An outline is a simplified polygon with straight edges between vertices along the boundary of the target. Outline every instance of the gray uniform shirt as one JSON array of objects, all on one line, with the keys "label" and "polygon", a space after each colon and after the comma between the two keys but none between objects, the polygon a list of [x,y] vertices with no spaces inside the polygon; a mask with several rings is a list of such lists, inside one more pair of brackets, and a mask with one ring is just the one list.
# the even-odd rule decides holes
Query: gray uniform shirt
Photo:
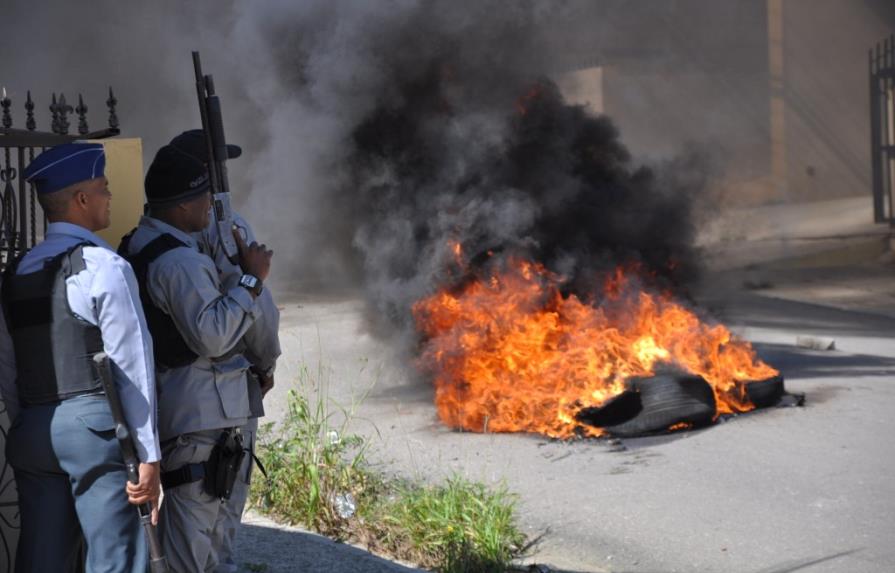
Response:
[{"label": "gray uniform shirt", "polygon": [[[265,287],[255,301],[259,310],[256,314],[256,319],[243,337],[244,353],[253,365],[262,370],[273,369],[281,352],[281,348],[278,334],[279,326],[279,312],[269,288]],[[230,262],[220,245],[217,226],[213,218],[205,230],[193,235],[197,242],[201,251],[212,258],[219,272],[221,280],[225,288],[235,288],[243,272],[239,266]],[[259,385],[253,381],[249,382],[249,397],[253,417],[260,417],[264,415]],[[234,224],[239,228],[248,245],[257,240],[253,231],[245,219],[233,212]]]},{"label": "gray uniform shirt", "polygon": [[238,286],[224,290],[213,260],[200,252],[193,237],[159,220],[144,215],[129,243],[130,254],[134,254],[161,234],[169,234],[189,246],[170,250],[151,263],[147,272],[147,290],[154,303],[171,317],[187,346],[200,357],[190,365],[157,372],[160,439],[166,440],[185,433],[244,425],[251,413],[247,391],[247,370],[251,364],[243,354],[232,352],[254,322],[259,312],[259,306],[247,290]]}]

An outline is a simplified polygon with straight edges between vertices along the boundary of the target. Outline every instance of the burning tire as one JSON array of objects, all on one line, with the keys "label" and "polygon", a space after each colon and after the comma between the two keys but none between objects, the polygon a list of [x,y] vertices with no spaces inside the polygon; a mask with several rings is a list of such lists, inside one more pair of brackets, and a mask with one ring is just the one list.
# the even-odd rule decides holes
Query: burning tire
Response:
[{"label": "burning tire", "polygon": [[784,382],[782,376],[778,375],[763,380],[744,382],[737,382],[741,385],[746,396],[757,408],[764,408],[777,405],[785,393]]},{"label": "burning tire", "polygon": [[641,412],[643,408],[640,393],[634,390],[627,390],[611,398],[600,406],[584,408],[576,414],[576,418],[579,422],[596,427],[606,427],[619,425],[630,420]]},{"label": "burning tire", "polygon": [[685,424],[692,426],[700,426],[710,424],[716,412],[716,403],[712,387],[701,377],[681,374],[658,374],[652,377],[632,379],[633,387],[639,392],[642,409],[639,413],[629,420],[620,424],[603,427],[610,434],[621,437],[627,437],[667,430],[674,425]]}]

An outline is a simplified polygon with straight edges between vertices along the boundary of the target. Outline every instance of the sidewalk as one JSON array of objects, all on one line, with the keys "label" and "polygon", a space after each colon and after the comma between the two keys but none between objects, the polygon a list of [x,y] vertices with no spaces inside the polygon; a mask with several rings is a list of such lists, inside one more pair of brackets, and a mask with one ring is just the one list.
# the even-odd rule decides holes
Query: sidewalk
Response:
[{"label": "sidewalk", "polygon": [[276,523],[252,510],[246,512],[237,541],[236,554],[240,573],[414,573],[422,570],[384,559],[354,546],[337,542],[309,531]]},{"label": "sidewalk", "polygon": [[812,203],[766,207],[729,212],[701,237],[708,267],[706,278],[698,289],[702,295],[712,299],[720,298],[711,291],[729,292],[748,291],[759,296],[895,317],[895,258],[889,244],[890,230],[886,225],[874,224],[870,196]]}]

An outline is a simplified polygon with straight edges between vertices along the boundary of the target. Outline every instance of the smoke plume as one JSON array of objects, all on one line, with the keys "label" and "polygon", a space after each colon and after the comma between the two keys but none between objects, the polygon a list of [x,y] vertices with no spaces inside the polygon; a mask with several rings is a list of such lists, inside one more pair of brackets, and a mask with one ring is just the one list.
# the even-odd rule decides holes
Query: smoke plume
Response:
[{"label": "smoke plume", "polygon": [[584,295],[593,294],[596,273],[634,260],[655,275],[674,280],[694,272],[692,199],[702,188],[701,167],[690,158],[649,169],[633,161],[610,118],[590,115],[580,106],[568,105],[549,77],[558,67],[556,35],[566,14],[543,14],[535,3],[476,3],[474,7],[428,2],[392,2],[393,10],[365,10],[338,4],[303,10],[298,16],[259,23],[274,55],[274,74],[284,81],[270,97],[291,93],[291,106],[276,108],[270,122],[270,155],[261,162],[280,186],[292,190],[281,209],[294,214],[302,236],[314,238],[292,252],[308,272],[361,284],[377,317],[392,325],[408,326],[410,305],[435,289],[462,280],[450,271],[458,248],[476,267],[497,264],[507,254],[535,259],[565,277],[567,290]]},{"label": "smoke plume", "polygon": [[[509,255],[530,257],[565,277],[566,290],[589,295],[598,271],[635,260],[658,276],[676,280],[694,270],[692,204],[703,187],[705,166],[692,154],[646,168],[631,157],[610,117],[588,115],[583,107],[567,104],[551,78],[578,65],[591,21],[594,34],[612,30],[610,3],[388,0],[381,2],[163,2],[150,6],[135,2],[96,2],[90,21],[79,7],[61,2],[34,9],[30,3],[14,3],[10,13],[28,29],[30,19],[53,37],[73,39],[76,30],[86,38],[59,60],[52,50],[40,52],[40,75],[28,59],[10,59],[14,50],[5,50],[7,79],[18,91],[85,90],[98,107],[107,84],[116,85],[125,134],[143,137],[147,165],[157,147],[181,131],[197,125],[189,50],[201,49],[206,72],[213,72],[223,99],[229,139],[243,145],[246,154],[229,168],[237,204],[261,237],[276,249],[275,277],[283,289],[308,290],[362,289],[379,324],[408,327],[410,304],[435,289],[464,279],[451,274],[450,264],[459,245],[474,272]],[[11,49],[22,39],[12,34],[1,45]]]}]

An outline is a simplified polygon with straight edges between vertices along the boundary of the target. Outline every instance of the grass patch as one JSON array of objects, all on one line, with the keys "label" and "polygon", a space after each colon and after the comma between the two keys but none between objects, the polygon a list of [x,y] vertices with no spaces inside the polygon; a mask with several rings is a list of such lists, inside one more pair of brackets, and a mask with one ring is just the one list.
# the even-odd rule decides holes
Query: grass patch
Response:
[{"label": "grass patch", "polygon": [[515,524],[515,498],[503,486],[493,490],[480,483],[472,482],[455,476],[442,485],[430,486],[402,484],[392,501],[385,504],[381,519],[397,538],[396,547],[408,547],[417,562],[433,566],[447,573],[480,572],[501,572],[506,570],[511,560],[519,554],[526,540]]},{"label": "grass patch", "polygon": [[389,478],[371,469],[366,460],[368,442],[363,437],[346,432],[358,404],[348,409],[330,407],[328,397],[314,384],[312,374],[306,368],[300,372],[297,390],[289,390],[286,418],[277,426],[266,424],[262,427],[256,452],[267,470],[269,481],[257,477],[252,484],[252,501],[255,506],[274,517],[292,524],[299,524],[334,538],[358,542],[375,551],[446,573],[499,573],[508,569],[511,560],[521,555],[526,539],[515,524],[515,497],[502,486],[492,490],[483,484],[455,477],[440,485],[427,485]]}]

